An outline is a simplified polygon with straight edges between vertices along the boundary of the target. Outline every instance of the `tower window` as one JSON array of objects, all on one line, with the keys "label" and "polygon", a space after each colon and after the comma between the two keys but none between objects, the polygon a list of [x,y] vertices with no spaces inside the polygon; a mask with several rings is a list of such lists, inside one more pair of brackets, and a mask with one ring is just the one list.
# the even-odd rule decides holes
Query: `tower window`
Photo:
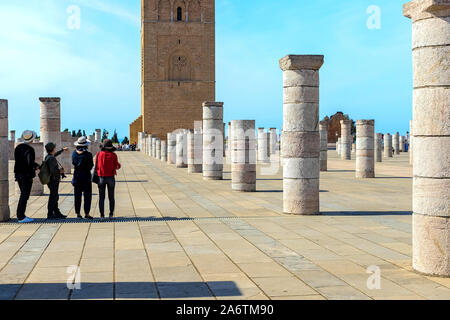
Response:
[{"label": "tower window", "polygon": [[177,9],[177,21],[183,21],[182,12],[183,14],[182,10],[181,6],[180,8],[179,6]]}]

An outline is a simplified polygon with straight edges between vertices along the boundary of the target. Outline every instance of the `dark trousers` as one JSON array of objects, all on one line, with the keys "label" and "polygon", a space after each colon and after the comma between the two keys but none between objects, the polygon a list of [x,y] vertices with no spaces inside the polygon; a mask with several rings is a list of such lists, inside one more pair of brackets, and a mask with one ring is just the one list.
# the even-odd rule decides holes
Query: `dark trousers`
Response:
[{"label": "dark trousers", "polygon": [[21,192],[17,208],[17,217],[19,221],[24,219],[27,205],[31,192],[32,189],[33,179],[22,178],[18,178],[17,181]]},{"label": "dark trousers", "polygon": [[89,180],[85,182],[77,183],[74,187],[75,207],[75,211],[78,216],[81,212],[81,208],[82,198],[84,194],[84,211],[85,215],[89,215],[91,209],[92,195],[92,184]]},{"label": "dark trousers", "polygon": [[106,187],[108,190],[108,194],[110,211],[110,215],[113,215],[115,207],[115,178],[113,177],[100,177],[98,186],[99,192],[99,207],[100,213],[103,218],[104,214],[104,209],[105,195]]},{"label": "dark trousers", "polygon": [[60,211],[58,207],[59,195],[59,187],[60,181],[58,180],[51,180],[49,184],[48,185],[49,191],[50,189],[50,194],[48,202],[48,217],[50,217],[56,214],[60,213]]}]

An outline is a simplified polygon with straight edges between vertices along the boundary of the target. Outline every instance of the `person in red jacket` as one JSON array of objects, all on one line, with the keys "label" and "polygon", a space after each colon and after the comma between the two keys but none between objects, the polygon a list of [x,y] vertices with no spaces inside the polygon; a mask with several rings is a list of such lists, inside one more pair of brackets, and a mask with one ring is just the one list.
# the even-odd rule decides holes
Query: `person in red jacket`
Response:
[{"label": "person in red jacket", "polygon": [[115,201],[115,177],[117,173],[121,166],[115,153],[116,149],[113,145],[111,139],[107,139],[103,141],[103,146],[101,150],[96,156],[96,168],[99,179],[98,187],[99,191],[99,208],[102,220],[105,217],[104,212],[104,207],[106,187],[108,189],[109,209],[110,209],[109,218],[112,219],[114,218]]}]

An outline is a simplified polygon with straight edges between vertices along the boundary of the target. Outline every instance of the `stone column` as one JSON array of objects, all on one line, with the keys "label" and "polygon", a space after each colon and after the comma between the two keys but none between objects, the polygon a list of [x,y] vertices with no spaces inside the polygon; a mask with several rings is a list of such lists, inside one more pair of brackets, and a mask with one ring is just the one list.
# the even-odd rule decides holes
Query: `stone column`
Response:
[{"label": "stone column", "polygon": [[232,120],[233,131],[231,136],[232,158],[232,163],[231,167],[232,175],[232,191],[252,192],[256,191],[256,160],[255,137],[255,120]]},{"label": "stone column", "polygon": [[153,155],[153,135],[150,134],[148,138],[148,156],[152,157]]},{"label": "stone column", "polygon": [[152,147],[151,156],[155,158],[156,158],[156,142],[157,138],[156,136],[152,136],[151,149]]},{"label": "stone column", "polygon": [[392,136],[393,144],[394,153],[397,155],[401,154],[400,153],[400,139],[399,132],[398,132]]},{"label": "stone column", "polygon": [[188,173],[202,173],[203,155],[203,136],[200,129],[195,130],[189,130],[187,137],[187,148],[188,160],[187,158],[188,164]]},{"label": "stone column", "polygon": [[145,133],[142,137],[142,142],[141,149],[140,151],[145,154],[146,150],[146,135]]},{"label": "stone column", "polygon": [[14,160],[15,142],[16,141],[15,132],[16,131],[12,130],[10,132],[10,139],[8,143],[8,158],[11,162],[12,161]]},{"label": "stone column", "polygon": [[319,188],[320,166],[319,162],[320,150],[319,117],[319,71],[324,61],[324,55],[289,55],[280,60],[280,66],[283,71],[284,102],[283,121],[283,211],[288,214],[307,215],[314,215],[319,214]]},{"label": "stone column", "polygon": [[409,146],[408,150],[410,158],[410,163],[412,166],[413,162],[413,122],[411,119],[410,124],[410,131]]},{"label": "stone column", "polygon": [[64,170],[65,174],[71,174],[72,170],[72,154],[75,149],[75,147],[72,142],[71,132],[61,132],[61,144],[58,149],[61,148],[65,148],[65,147],[69,148],[69,151],[65,152],[59,156],[59,161]]},{"label": "stone column", "polygon": [[264,128],[258,128],[258,162],[261,163],[270,163],[270,134],[264,131]]},{"label": "stone column", "polygon": [[102,138],[101,133],[101,129],[96,129],[95,132],[95,142],[98,143],[102,143],[101,138]]},{"label": "stone column", "polygon": [[152,140],[152,136],[151,135],[147,135],[147,143],[146,154],[147,156],[151,156],[152,147],[151,144]]},{"label": "stone column", "polygon": [[352,153],[356,153],[356,143],[353,143],[352,146]]},{"label": "stone column", "polygon": [[56,144],[57,149],[61,148],[61,139],[60,116],[60,98],[40,98],[40,123],[41,121],[40,130],[40,141],[45,145],[50,142]]},{"label": "stone column", "polygon": [[9,197],[9,162],[8,158],[9,156],[8,151],[9,147],[8,136],[8,100],[0,99],[0,222],[4,222],[10,220]]},{"label": "stone column", "polygon": [[156,159],[161,160],[161,141],[158,137],[156,140]]},{"label": "stone column", "polygon": [[399,139],[399,152],[405,152],[405,136],[400,136]]},{"label": "stone column", "polygon": [[176,164],[176,134],[174,133],[168,133],[167,137],[168,145],[167,156],[167,160],[169,164]]},{"label": "stone column", "polygon": [[231,161],[231,130],[232,132],[231,122],[229,122],[228,125],[228,134],[227,151],[227,160],[229,164]]},{"label": "stone column", "polygon": [[187,134],[183,132],[182,133],[178,133],[176,136],[176,167],[179,168],[186,168],[188,167],[187,162]]},{"label": "stone column", "polygon": [[204,102],[203,105],[203,178],[206,180],[223,180],[223,142],[221,141],[223,137],[223,102]]},{"label": "stone column", "polygon": [[375,136],[375,161],[378,162],[382,162],[382,135],[381,133],[377,133]]},{"label": "stone column", "polygon": [[[33,180],[32,190],[30,195],[33,196],[40,196],[44,194],[44,186],[42,185],[38,176],[36,176]],[[43,160],[44,148],[44,144],[35,142],[29,145],[34,148],[36,157],[35,161],[39,164],[42,164]],[[16,190],[16,194],[20,195],[20,189],[18,193]]]},{"label": "stone column", "polygon": [[223,123],[223,156],[225,159],[226,155],[226,134],[225,136],[226,128],[226,123]]},{"label": "stone column", "polygon": [[336,143],[336,150],[339,157],[341,153],[340,143],[341,145],[341,138],[339,137]]},{"label": "stone column", "polygon": [[142,147],[142,132],[138,132],[138,135],[137,148],[138,149],[140,150]]},{"label": "stone column", "polygon": [[387,158],[391,158],[393,157],[392,140],[392,136],[388,133],[384,135],[384,157]]},{"label": "stone column", "polygon": [[413,233],[413,268],[421,273],[449,277],[450,273],[450,97],[449,89],[450,85],[450,66],[449,62],[450,52],[450,2],[446,0],[417,0],[404,5],[405,16],[411,18],[413,22],[413,97],[414,161],[413,196],[413,221],[412,225]]},{"label": "stone column", "polygon": [[269,129],[270,137],[270,153],[271,155],[276,154],[277,150],[278,141],[277,134],[277,129],[275,128],[271,128]]},{"label": "stone column", "polygon": [[356,178],[375,178],[374,143],[374,128],[375,120],[357,120],[356,123]]},{"label": "stone column", "polygon": [[163,162],[167,162],[167,140],[161,140],[161,161]]},{"label": "stone column", "polygon": [[351,127],[352,121],[350,120],[342,120],[340,121],[341,127],[341,142],[340,147],[341,159],[344,160],[351,160],[351,152],[353,141],[351,133]]},{"label": "stone column", "polygon": [[320,142],[320,171],[324,171],[323,172],[327,171],[327,165],[328,145],[328,121],[321,121],[319,122]]}]

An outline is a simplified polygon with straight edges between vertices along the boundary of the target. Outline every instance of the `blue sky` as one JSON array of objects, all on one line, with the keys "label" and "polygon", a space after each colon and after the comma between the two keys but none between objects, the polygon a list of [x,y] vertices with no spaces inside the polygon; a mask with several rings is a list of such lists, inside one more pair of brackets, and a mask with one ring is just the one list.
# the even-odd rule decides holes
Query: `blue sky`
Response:
[{"label": "blue sky", "polygon": [[[325,63],[321,70],[321,86],[320,107],[321,117],[343,111],[355,119],[376,119],[376,132],[407,132],[412,113],[411,21],[402,16],[402,6],[407,0],[276,0],[216,0],[216,65],[217,101],[225,101],[225,120],[256,119],[258,127],[282,127],[282,74],[277,61],[287,54],[325,54]],[[39,131],[39,96],[56,96],[62,98],[62,129],[85,129],[90,133],[96,128],[117,129],[120,137],[128,136],[128,125],[140,115],[140,0],[22,0],[12,1],[0,0],[0,98],[9,99],[10,127],[20,132],[29,128]],[[369,29],[367,8],[372,5],[378,6],[381,11],[381,29]],[[73,4],[81,9],[80,29],[68,29],[67,22],[71,15],[67,10]]]}]

